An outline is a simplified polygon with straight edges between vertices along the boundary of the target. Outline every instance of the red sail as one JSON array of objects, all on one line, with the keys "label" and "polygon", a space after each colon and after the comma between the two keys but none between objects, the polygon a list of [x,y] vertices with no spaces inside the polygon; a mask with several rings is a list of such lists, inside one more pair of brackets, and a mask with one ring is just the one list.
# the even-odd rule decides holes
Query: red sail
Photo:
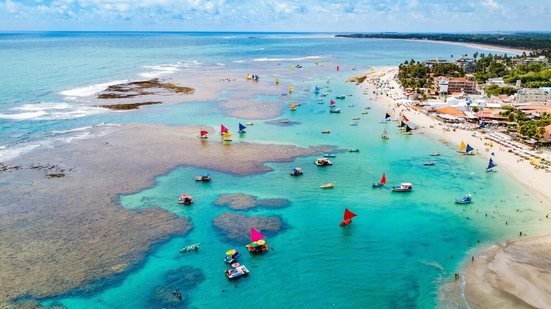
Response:
[{"label": "red sail", "polygon": [[251,235],[251,241],[254,242],[263,239],[265,236],[261,233],[252,227],[251,227],[250,231]]},{"label": "red sail", "polygon": [[409,122],[409,119],[404,115],[402,116],[404,121]]},{"label": "red sail", "polygon": [[336,67],[336,71],[340,71],[340,66],[337,65]]},{"label": "red sail", "polygon": [[204,136],[208,134],[208,131],[201,130],[200,133],[201,136]]},{"label": "red sail", "polygon": [[352,212],[347,209],[349,208],[346,208],[344,214],[344,221],[349,220],[354,217],[357,216],[357,215]]},{"label": "red sail", "polygon": [[220,130],[220,134],[222,135],[229,130],[222,124],[221,123]]},{"label": "red sail", "polygon": [[386,179],[386,175],[384,172],[380,181],[381,184],[385,184],[386,186],[387,182]]}]

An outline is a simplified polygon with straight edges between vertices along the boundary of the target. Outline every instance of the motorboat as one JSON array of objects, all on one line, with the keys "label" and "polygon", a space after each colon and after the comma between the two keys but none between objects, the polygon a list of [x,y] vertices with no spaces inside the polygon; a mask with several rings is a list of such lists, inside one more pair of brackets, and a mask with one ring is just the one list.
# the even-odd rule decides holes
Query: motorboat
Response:
[{"label": "motorboat", "polygon": [[189,252],[196,251],[199,249],[199,243],[195,243],[184,247],[180,249],[180,253],[185,253]]},{"label": "motorboat", "polygon": [[351,119],[355,121],[360,120],[360,117],[355,117],[353,118]]},{"label": "motorboat", "polygon": [[315,164],[318,166],[328,166],[334,164],[331,161],[326,158],[318,158],[317,160],[316,158]]},{"label": "motorboat", "polygon": [[285,119],[286,120],[281,120],[280,123],[284,123],[285,124],[289,123],[289,120]]},{"label": "motorboat", "polygon": [[322,130],[321,133],[324,134],[330,134],[331,131],[326,129],[327,130]]},{"label": "motorboat", "polygon": [[233,264],[237,262],[237,259],[242,255],[235,249],[233,249],[226,252],[226,258],[225,256],[224,262],[227,264]]},{"label": "motorboat", "polygon": [[210,182],[211,180],[211,178],[209,174],[207,173],[202,174],[204,175],[198,176],[195,177],[195,181],[206,182]]},{"label": "motorboat", "polygon": [[249,270],[243,265],[242,265],[237,266],[237,267],[229,269],[225,271],[225,275],[226,275],[228,279],[233,280],[231,279],[236,279],[240,277],[245,276],[249,274]]},{"label": "motorboat", "polygon": [[433,152],[435,153],[431,153],[431,156],[440,156],[440,153],[438,152]]},{"label": "motorboat", "polygon": [[353,122],[355,123],[350,123],[350,126],[358,126],[359,123],[357,122]]},{"label": "motorboat", "polygon": [[349,152],[359,152],[361,151],[357,148],[353,148],[355,149],[349,149]]},{"label": "motorboat", "polygon": [[340,96],[336,96],[336,99],[342,100],[346,99],[346,96],[342,95]]},{"label": "motorboat", "polygon": [[337,108],[332,108],[334,109],[330,109],[330,113],[340,113],[341,111],[341,109]]},{"label": "motorboat", "polygon": [[436,163],[433,161],[427,161],[429,162],[425,162],[424,165],[427,166],[434,166]]},{"label": "motorboat", "polygon": [[466,194],[465,196],[460,199],[456,199],[455,202],[457,204],[468,204],[472,202],[472,198],[471,194]]},{"label": "motorboat", "polygon": [[324,184],[319,187],[322,189],[329,189],[334,188],[334,183],[326,183],[328,184]]},{"label": "motorboat", "polygon": [[191,196],[185,193],[181,195],[178,200],[178,204],[189,205],[193,204],[193,201]]},{"label": "motorboat", "polygon": [[329,157],[334,158],[337,156],[335,154],[331,153],[321,153],[322,156],[326,158],[331,158]]},{"label": "motorboat", "polygon": [[401,185],[399,186],[393,186],[392,189],[393,192],[408,192],[412,191],[412,184],[410,183],[401,183]]},{"label": "motorboat", "polygon": [[300,167],[294,167],[296,168],[292,168],[290,174],[292,176],[298,176],[303,175],[302,168]]}]

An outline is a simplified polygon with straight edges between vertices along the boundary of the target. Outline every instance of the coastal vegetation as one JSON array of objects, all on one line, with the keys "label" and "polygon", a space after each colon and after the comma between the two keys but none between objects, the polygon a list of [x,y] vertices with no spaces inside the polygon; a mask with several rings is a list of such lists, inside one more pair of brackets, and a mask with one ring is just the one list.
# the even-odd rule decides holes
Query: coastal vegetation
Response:
[{"label": "coastal vegetation", "polygon": [[509,105],[503,107],[504,111],[499,114],[506,117],[509,122],[513,122],[517,124],[517,132],[523,136],[528,138],[532,138],[538,140],[542,139],[545,129],[543,128],[551,123],[551,114],[547,113],[542,113],[539,118],[533,119],[527,116],[524,112]]},{"label": "coastal vegetation", "polygon": [[534,50],[542,50],[544,49],[551,50],[551,33],[531,32],[509,33],[489,33],[481,34],[459,33],[398,33],[386,32],[384,33],[370,33],[340,34],[335,37],[360,38],[404,39],[428,40],[458,42],[484,44],[506,47],[520,48]]},{"label": "coastal vegetation", "polygon": [[465,70],[461,67],[453,63],[439,63],[429,66],[422,62],[411,59],[410,61],[406,61],[399,65],[398,77],[402,86],[405,88],[410,88],[415,90],[418,94],[422,95],[425,93],[422,89],[430,88],[434,85],[435,77],[442,76],[457,77],[461,77],[465,75]]}]

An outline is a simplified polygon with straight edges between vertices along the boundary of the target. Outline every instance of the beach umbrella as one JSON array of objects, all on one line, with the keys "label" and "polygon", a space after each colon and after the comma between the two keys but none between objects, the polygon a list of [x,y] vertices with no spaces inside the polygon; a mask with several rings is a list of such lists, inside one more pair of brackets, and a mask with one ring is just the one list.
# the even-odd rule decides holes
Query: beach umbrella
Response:
[{"label": "beach umbrella", "polygon": [[227,250],[226,255],[232,255],[236,253],[238,251],[234,249],[233,249],[228,251]]}]

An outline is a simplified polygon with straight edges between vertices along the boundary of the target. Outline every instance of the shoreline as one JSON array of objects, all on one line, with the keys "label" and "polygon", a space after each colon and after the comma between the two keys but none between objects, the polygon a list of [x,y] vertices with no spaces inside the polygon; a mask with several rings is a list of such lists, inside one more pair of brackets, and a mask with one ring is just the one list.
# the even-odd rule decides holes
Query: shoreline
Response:
[{"label": "shoreline", "polygon": [[[546,229],[543,236],[533,236],[502,242],[486,247],[477,247],[470,253],[477,259],[474,263],[467,257],[458,269],[462,270],[461,283],[453,282],[441,287],[447,289],[446,294],[452,295],[455,302],[458,297],[464,299],[466,308],[486,308],[499,307],[532,308],[551,303],[550,291],[547,287],[551,282],[551,276],[546,275],[543,279],[538,279],[537,284],[531,282],[546,273],[551,265],[551,254],[548,249],[551,245],[551,233]],[[393,98],[402,95],[400,86],[394,78],[398,67],[382,67],[374,72],[356,76],[367,76],[365,83],[357,84],[359,93],[367,91],[370,101],[390,111],[396,115],[402,113],[418,127],[415,131],[447,144],[459,146],[461,139],[475,147],[476,155],[497,160],[502,175],[512,178],[530,192],[536,194],[542,206],[547,210],[551,209],[551,173],[535,169],[526,161],[518,162],[518,156],[508,152],[499,145],[488,151],[484,134],[456,128],[453,132],[448,125],[410,107],[399,106]],[[372,91],[378,91],[377,85],[370,83],[377,77],[386,79],[389,96],[372,94]],[[492,157],[491,152],[496,152]]]}]

